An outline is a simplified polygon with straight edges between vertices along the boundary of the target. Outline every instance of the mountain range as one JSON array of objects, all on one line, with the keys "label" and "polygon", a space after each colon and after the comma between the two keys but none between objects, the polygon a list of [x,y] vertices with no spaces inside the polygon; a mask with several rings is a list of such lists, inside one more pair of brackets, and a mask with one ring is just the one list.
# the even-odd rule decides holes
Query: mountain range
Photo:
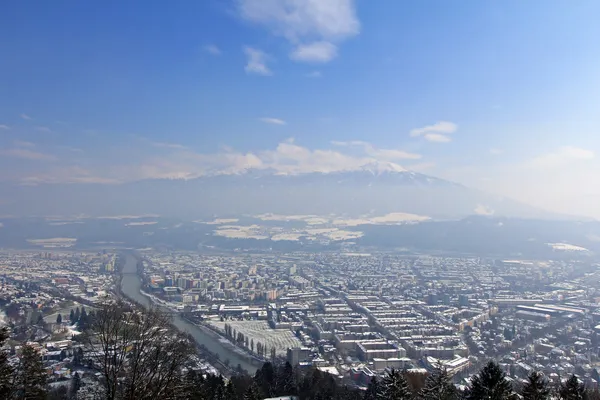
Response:
[{"label": "mountain range", "polygon": [[272,213],[287,215],[383,215],[395,212],[411,213],[436,219],[456,219],[475,214],[525,218],[560,219],[564,217],[506,198],[490,194],[449,181],[406,169],[396,164],[379,162],[364,165],[359,170],[322,173],[285,174],[270,170],[247,170],[233,174],[217,173],[187,180],[169,179],[154,179],[118,184],[40,184],[32,186],[2,184],[0,199],[0,214],[21,216],[26,215],[124,215],[155,214],[181,218]]}]

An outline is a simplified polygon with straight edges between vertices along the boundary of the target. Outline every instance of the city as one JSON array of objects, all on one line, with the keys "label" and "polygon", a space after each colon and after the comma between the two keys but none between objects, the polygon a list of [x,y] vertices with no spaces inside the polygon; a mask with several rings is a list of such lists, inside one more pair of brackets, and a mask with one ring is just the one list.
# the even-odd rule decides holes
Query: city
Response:
[{"label": "city", "polygon": [[[575,373],[589,389],[598,387],[600,316],[598,263],[590,261],[509,260],[373,253],[205,254],[194,252],[139,250],[133,255],[104,251],[93,253],[50,249],[45,251],[1,252],[3,322],[14,326],[8,345],[18,358],[19,339],[39,348],[52,383],[66,386],[75,371],[91,386],[95,374],[74,364],[75,354],[84,347],[77,339],[79,325],[70,310],[93,312],[101,303],[122,294],[133,299],[140,296],[194,328],[204,341],[205,357],[198,359],[197,370],[229,376],[236,371],[255,372],[263,362],[289,362],[294,368],[316,368],[333,376],[342,384],[365,389],[373,377],[383,377],[391,368],[424,375],[443,365],[458,388],[467,388],[470,378],[491,358],[496,359],[511,381],[522,386],[531,371],[542,371],[555,385]],[[138,259],[133,272],[122,269],[127,258]],[[134,279],[139,285],[129,287],[125,280]]]}]

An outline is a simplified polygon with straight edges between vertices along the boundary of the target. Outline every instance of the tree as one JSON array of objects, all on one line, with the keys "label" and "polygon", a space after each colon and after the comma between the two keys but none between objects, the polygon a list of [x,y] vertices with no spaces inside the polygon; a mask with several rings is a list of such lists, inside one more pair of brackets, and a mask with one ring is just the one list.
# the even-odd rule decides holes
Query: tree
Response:
[{"label": "tree", "polygon": [[75,310],[73,323],[79,321],[80,315],[80,310],[78,306]]},{"label": "tree", "polygon": [[379,398],[389,400],[403,400],[411,398],[411,393],[408,384],[406,380],[400,371],[395,369],[391,369],[386,375],[383,379],[381,385],[382,386],[381,391]]},{"label": "tree", "polygon": [[272,347],[270,351],[270,355],[272,363],[273,362],[275,362],[276,356],[276,348],[274,347]]},{"label": "tree", "polygon": [[73,324],[75,321],[75,313],[73,309],[72,310],[71,308],[70,313],[69,319],[71,324]]},{"label": "tree", "polygon": [[41,361],[40,356],[36,349],[28,345],[23,346],[19,364],[16,370],[16,390],[17,398],[29,400],[41,400],[46,398],[47,394],[46,388],[47,378],[47,374]]},{"label": "tree", "polygon": [[244,393],[243,398],[243,400],[261,400],[262,396],[260,395],[260,391],[257,385],[253,383]]},{"label": "tree", "polygon": [[365,390],[364,400],[376,400],[380,398],[381,390],[380,384],[376,377],[373,377],[370,381],[368,385],[366,392]]},{"label": "tree", "polygon": [[121,302],[103,305],[96,313],[95,320],[88,334],[88,343],[94,362],[102,376],[106,400],[118,398],[122,400],[175,399],[182,395],[183,387],[182,369],[189,363],[194,354],[194,348],[186,336],[171,328],[169,316],[153,308],[142,313]]},{"label": "tree", "polygon": [[56,320],[56,322],[58,325],[62,324],[62,315],[60,314],[58,314]]},{"label": "tree", "polygon": [[489,361],[487,365],[483,367],[481,371],[472,378],[470,387],[467,389],[466,396],[466,400],[479,400],[483,399],[494,400],[501,400],[513,398],[513,393],[511,383],[506,379],[506,375],[494,361]]},{"label": "tree", "polygon": [[[11,397],[14,388],[13,375],[13,370],[8,363],[8,355],[4,351],[0,351],[0,398],[7,399]],[[0,349],[9,337],[7,328],[2,328],[0,331]]]},{"label": "tree", "polygon": [[87,329],[88,327],[88,316],[86,311],[83,306],[82,306],[80,315],[78,321],[78,326],[79,330],[83,331]]},{"label": "tree", "polygon": [[71,383],[69,390],[69,396],[71,399],[75,399],[79,390],[81,386],[81,379],[78,373],[76,372],[73,377]]},{"label": "tree", "polygon": [[424,388],[419,393],[418,398],[424,400],[454,400],[458,399],[458,394],[456,388],[453,384],[445,368],[439,367],[434,369],[430,375],[426,379]]},{"label": "tree", "polygon": [[565,383],[560,386],[559,391],[559,397],[564,400],[583,400],[586,398],[585,393],[585,388],[583,384],[580,384],[578,378],[573,374]]},{"label": "tree", "polygon": [[[595,367],[591,372],[591,376],[596,382],[600,383],[600,375],[597,369]],[[597,335],[597,333],[594,333],[594,335]],[[596,346],[597,348],[597,345]]]},{"label": "tree", "polygon": [[522,391],[522,395],[525,400],[546,400],[550,398],[550,389],[547,382],[542,374],[536,371],[532,371],[529,375],[525,384]]},{"label": "tree", "polygon": [[253,337],[250,341],[250,348],[253,353],[254,351],[254,342]]}]

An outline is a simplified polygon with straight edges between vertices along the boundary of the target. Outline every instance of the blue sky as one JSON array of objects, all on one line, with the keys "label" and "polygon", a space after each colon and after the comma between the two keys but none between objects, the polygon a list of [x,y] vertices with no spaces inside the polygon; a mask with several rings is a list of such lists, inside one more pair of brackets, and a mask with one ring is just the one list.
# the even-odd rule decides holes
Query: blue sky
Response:
[{"label": "blue sky", "polygon": [[100,182],[110,184],[149,178],[191,178],[214,170],[239,171],[248,168],[271,168],[290,173],[354,169],[374,160],[391,163],[511,197],[555,211],[580,213],[600,217],[600,165],[596,157],[600,149],[600,23],[600,2],[593,0],[572,2],[532,0],[477,1],[311,0],[207,0],[192,2],[95,2],[65,1],[51,2],[11,1],[0,6],[0,179],[28,184]]}]

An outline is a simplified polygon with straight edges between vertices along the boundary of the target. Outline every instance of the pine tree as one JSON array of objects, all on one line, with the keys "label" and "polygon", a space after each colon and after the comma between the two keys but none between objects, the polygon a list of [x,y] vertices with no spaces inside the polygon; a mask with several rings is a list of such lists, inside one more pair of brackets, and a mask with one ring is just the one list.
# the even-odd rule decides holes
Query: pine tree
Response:
[{"label": "pine tree", "polygon": [[58,325],[62,324],[62,316],[63,315],[59,314],[57,316],[56,322]]},{"label": "pine tree", "polygon": [[559,389],[559,397],[564,400],[583,400],[586,398],[585,393],[585,388],[583,384],[580,384],[578,378],[573,374]]},{"label": "pine tree", "polygon": [[513,393],[511,383],[506,379],[506,375],[494,361],[490,361],[479,373],[472,378],[470,387],[468,389],[466,395],[466,400],[479,400],[483,399],[494,400],[503,400],[513,398]]},{"label": "pine tree", "polygon": [[79,321],[80,315],[80,310],[78,306],[75,310],[74,316],[74,320],[71,322],[75,322]]},{"label": "pine tree", "polygon": [[[13,390],[13,370],[8,363],[8,355],[4,351],[0,351],[0,398],[5,399],[10,398],[11,394]],[[8,336],[8,332],[6,328],[2,328],[0,331],[0,349],[4,344]]]},{"label": "pine tree", "polygon": [[454,400],[458,399],[458,394],[456,388],[451,381],[451,380],[445,368],[435,368],[425,381],[425,385],[418,395],[419,399],[426,400]]},{"label": "pine tree", "polygon": [[38,400],[45,399],[47,394],[46,387],[47,374],[40,359],[39,353],[32,347],[26,344],[22,349],[21,359],[17,371],[17,389],[18,397],[29,400]]},{"label": "pine tree", "polygon": [[78,373],[76,372],[73,377],[71,383],[69,390],[69,396],[71,399],[75,399],[79,390],[81,386],[81,379]]},{"label": "pine tree", "polygon": [[370,381],[368,385],[367,389],[363,398],[365,400],[376,400],[380,398],[381,389],[380,384],[377,378],[378,377],[373,377]]},{"label": "pine tree", "polygon": [[75,313],[73,309],[70,310],[70,315],[69,319],[71,324],[73,324],[75,321]]},{"label": "pine tree", "polygon": [[255,348],[253,337],[250,341],[250,348],[253,353],[254,351],[254,346]]},{"label": "pine tree", "polygon": [[243,396],[243,400],[261,400],[262,396],[260,395],[260,391],[256,384],[253,383],[245,392]]},{"label": "pine tree", "polygon": [[543,375],[538,372],[534,371],[529,374],[527,384],[526,382],[523,388],[522,393],[524,400],[546,400],[550,398],[550,389]]},{"label": "pine tree", "polygon": [[409,388],[408,384],[405,378],[399,370],[391,369],[393,370],[389,371],[383,379],[381,384],[382,388],[379,398],[389,400],[405,400],[411,398],[411,392]]}]

